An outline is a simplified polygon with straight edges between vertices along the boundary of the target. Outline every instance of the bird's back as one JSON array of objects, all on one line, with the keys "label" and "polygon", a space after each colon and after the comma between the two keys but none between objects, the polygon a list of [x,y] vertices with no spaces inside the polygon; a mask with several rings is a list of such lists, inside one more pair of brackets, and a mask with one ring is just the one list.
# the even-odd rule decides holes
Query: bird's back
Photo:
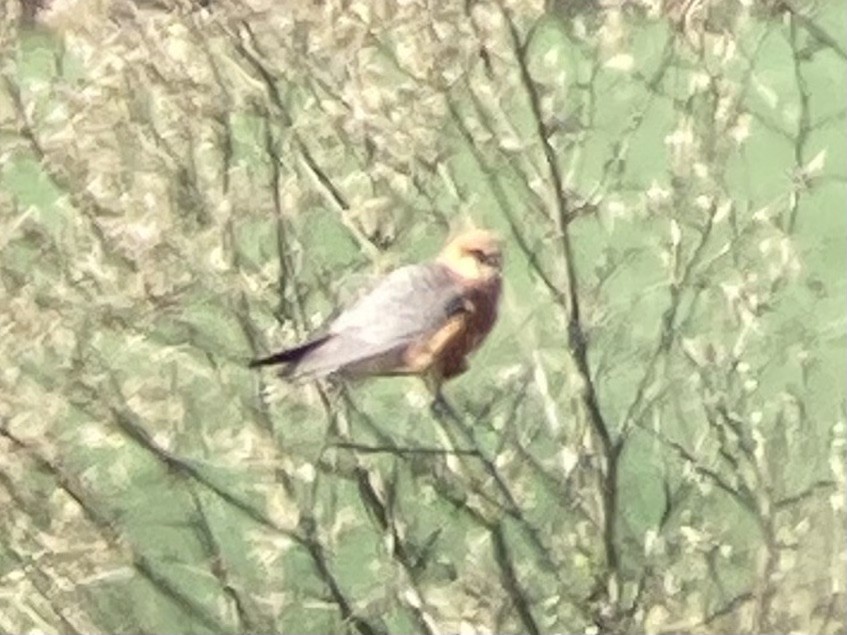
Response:
[{"label": "bird's back", "polygon": [[374,288],[341,314],[330,324],[328,332],[319,345],[310,348],[298,359],[290,374],[293,378],[319,378],[335,372],[350,376],[387,374],[402,371],[406,349],[439,329],[449,317],[451,308],[464,291],[447,268],[437,263],[426,263],[401,267],[387,276]]}]

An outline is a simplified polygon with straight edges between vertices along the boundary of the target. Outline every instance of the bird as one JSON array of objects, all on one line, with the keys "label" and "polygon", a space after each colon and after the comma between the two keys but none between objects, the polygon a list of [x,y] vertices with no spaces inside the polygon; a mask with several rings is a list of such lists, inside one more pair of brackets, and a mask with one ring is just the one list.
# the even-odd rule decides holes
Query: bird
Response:
[{"label": "bird", "polygon": [[315,380],[327,377],[358,378],[375,376],[416,375],[422,378],[433,397],[432,407],[448,406],[442,394],[443,383],[468,371],[467,357],[481,345],[496,323],[502,286],[503,246],[500,236],[493,231],[475,228],[463,231],[447,242],[434,260],[400,267],[388,274],[367,293],[339,314],[326,328],[297,345],[250,362],[249,367],[282,366],[280,376],[293,381]]}]

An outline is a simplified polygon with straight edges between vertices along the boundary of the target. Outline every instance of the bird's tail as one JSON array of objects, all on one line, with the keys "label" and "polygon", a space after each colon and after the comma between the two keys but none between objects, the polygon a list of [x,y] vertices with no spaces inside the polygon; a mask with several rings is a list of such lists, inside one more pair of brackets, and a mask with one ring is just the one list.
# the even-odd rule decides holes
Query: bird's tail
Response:
[{"label": "bird's tail", "polygon": [[281,351],[272,355],[252,360],[249,364],[249,368],[254,368],[273,365],[286,364],[296,365],[304,356],[324,343],[329,338],[325,336],[310,341],[295,347]]}]

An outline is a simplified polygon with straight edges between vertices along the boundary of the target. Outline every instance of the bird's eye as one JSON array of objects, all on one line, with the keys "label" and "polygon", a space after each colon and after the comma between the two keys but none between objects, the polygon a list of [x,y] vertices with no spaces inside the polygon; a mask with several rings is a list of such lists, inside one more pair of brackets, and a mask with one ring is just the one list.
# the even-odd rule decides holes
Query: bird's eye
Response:
[{"label": "bird's eye", "polygon": [[501,260],[499,254],[494,253],[490,254],[480,250],[475,249],[469,251],[470,254],[476,261],[489,266],[498,267]]}]

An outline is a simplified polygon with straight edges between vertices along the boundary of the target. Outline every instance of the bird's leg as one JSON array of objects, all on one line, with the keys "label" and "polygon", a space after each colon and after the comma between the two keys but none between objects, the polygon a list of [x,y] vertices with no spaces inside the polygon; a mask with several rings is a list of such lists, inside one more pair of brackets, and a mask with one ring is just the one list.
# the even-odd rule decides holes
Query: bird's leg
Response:
[{"label": "bird's leg", "polygon": [[444,396],[441,388],[443,380],[439,373],[430,372],[424,375],[424,380],[433,398],[430,406],[432,413],[435,417],[440,419],[446,416],[457,421],[461,419],[458,414]]}]

